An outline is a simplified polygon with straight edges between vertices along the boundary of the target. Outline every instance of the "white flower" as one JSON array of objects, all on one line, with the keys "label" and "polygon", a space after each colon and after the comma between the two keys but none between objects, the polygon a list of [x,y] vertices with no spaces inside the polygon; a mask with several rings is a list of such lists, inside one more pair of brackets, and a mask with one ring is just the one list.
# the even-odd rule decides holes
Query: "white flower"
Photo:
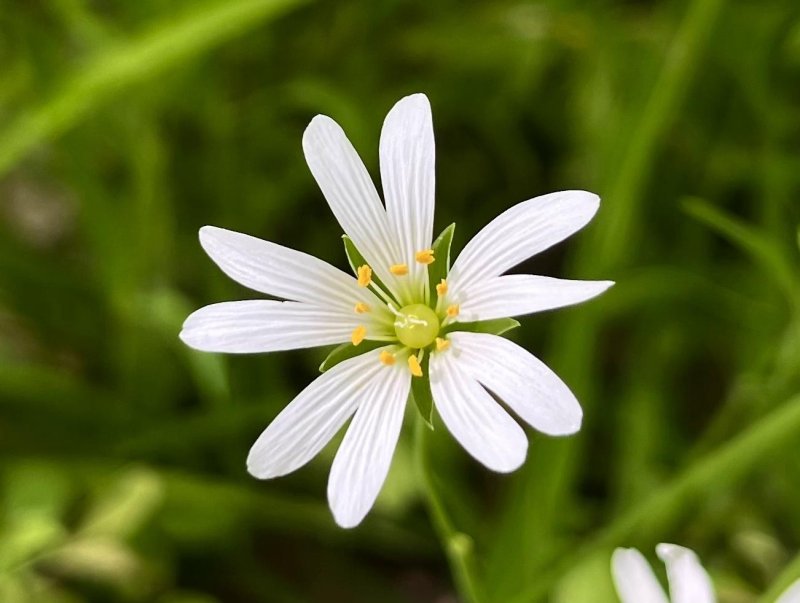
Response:
[{"label": "white flower", "polygon": [[[715,603],[716,599],[710,578],[693,551],[677,545],[661,543],[656,548],[657,554],[666,565],[671,603]],[[666,603],[670,602],[648,563],[637,549],[617,549],[612,556],[612,573],[617,592],[623,603]],[[779,597],[776,603],[800,603],[800,579]]]},{"label": "white flower", "polygon": [[[380,139],[380,165],[386,208],[363,164],[340,127],[328,117],[316,116],[305,131],[303,145],[308,165],[341,226],[364,261],[355,263],[356,278],[304,253],[238,233],[207,226],[200,230],[201,246],[228,276],[251,289],[289,301],[258,300],[218,303],[199,309],[186,320],[180,338],[199,350],[236,353],[255,353],[339,344],[358,346],[365,340],[383,344],[331,367],[296,397],[261,434],[248,455],[248,469],[255,477],[270,478],[290,473],[305,464],[321,450],[352,415],[353,419],[333,463],[328,486],[328,500],[337,523],[345,527],[357,526],[371,507],[387,474],[414,378],[429,386],[436,407],[447,428],[471,455],[494,471],[509,472],[522,465],[528,444],[522,428],[486,390],[490,390],[523,420],[548,435],[567,435],[579,430],[583,411],[566,385],[539,360],[514,343],[493,334],[463,330],[476,322],[520,315],[574,304],[601,294],[612,282],[573,281],[528,275],[503,275],[507,270],[581,229],[598,210],[599,197],[583,191],[559,192],[528,200],[501,214],[468,243],[448,273],[449,242],[435,253],[433,242],[434,185],[434,141],[429,101],[423,94],[416,94],[400,100],[386,117]],[[441,273],[443,278],[429,283],[429,276]]]}]

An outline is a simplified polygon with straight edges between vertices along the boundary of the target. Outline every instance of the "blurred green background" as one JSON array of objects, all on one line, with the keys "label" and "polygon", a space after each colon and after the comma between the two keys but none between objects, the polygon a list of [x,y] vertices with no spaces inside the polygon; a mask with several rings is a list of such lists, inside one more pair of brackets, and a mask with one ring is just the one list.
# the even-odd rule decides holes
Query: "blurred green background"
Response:
[{"label": "blurred green background", "polygon": [[[0,602],[453,602],[461,599],[448,567],[447,551],[470,558],[485,603],[612,603],[608,561],[613,546],[638,546],[649,554],[661,539],[694,547],[707,564],[725,603],[769,602],[768,586],[800,576],[800,256],[800,10],[793,0],[536,1],[354,0],[307,2],[295,0],[0,0]],[[419,90],[431,97],[437,146],[437,230],[457,221],[454,251],[505,207],[539,194],[576,187],[598,192],[604,200],[595,222],[567,242],[520,267],[523,272],[618,281],[614,290],[586,305],[530,317],[510,336],[556,368],[585,406],[584,429],[575,437],[555,441],[531,432],[528,463],[512,476],[491,475],[459,449],[442,427],[434,435],[429,468],[459,536],[439,540],[428,517],[408,424],[378,505],[360,528],[337,529],[325,504],[325,485],[334,447],[290,478],[258,483],[245,472],[246,451],[263,428],[315,374],[325,349],[238,358],[192,352],[176,336],[187,313],[207,303],[255,296],[224,277],[199,248],[196,230],[205,223],[238,230],[318,255],[345,268],[339,229],[303,161],[301,133],[313,114],[326,113],[341,123],[375,176],[381,120],[396,99]]]}]

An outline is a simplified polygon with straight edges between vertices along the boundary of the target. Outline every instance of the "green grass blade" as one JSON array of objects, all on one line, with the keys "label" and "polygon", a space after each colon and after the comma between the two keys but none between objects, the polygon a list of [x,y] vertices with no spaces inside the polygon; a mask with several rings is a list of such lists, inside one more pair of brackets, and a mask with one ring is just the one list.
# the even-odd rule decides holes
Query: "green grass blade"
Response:
[{"label": "green grass blade", "polygon": [[162,24],[137,38],[104,52],[66,82],[58,93],[16,118],[0,135],[0,176],[6,174],[36,146],[63,133],[93,113],[98,108],[137,84],[164,74],[168,70],[258,25],[267,19],[275,17],[306,0],[240,0],[232,2],[218,2],[206,5],[177,21]]}]

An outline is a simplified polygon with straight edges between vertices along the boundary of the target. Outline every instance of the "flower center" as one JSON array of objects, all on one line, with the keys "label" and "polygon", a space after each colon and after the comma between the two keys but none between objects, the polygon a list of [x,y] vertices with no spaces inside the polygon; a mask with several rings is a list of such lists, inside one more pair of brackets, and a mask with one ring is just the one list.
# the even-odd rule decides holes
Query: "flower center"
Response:
[{"label": "flower center", "polygon": [[402,308],[396,316],[394,324],[396,334],[399,341],[406,346],[415,349],[423,348],[431,344],[439,333],[440,324],[437,316],[431,308],[424,304],[411,304]]}]

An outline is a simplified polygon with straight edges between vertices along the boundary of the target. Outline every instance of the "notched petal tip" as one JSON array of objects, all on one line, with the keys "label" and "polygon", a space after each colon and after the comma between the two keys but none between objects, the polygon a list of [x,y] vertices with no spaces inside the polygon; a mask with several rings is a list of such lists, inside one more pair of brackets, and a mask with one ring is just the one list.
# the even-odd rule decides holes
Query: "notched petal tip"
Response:
[{"label": "notched petal tip", "polygon": [[330,505],[331,512],[336,523],[340,527],[344,529],[352,529],[360,525],[369,511],[368,509],[362,513],[354,513],[351,511],[346,511],[335,508],[333,505]]},{"label": "notched petal tip", "polygon": [[671,560],[687,554],[693,556],[695,555],[691,550],[676,544],[666,543],[661,543],[656,546],[656,552],[659,558],[663,561]]},{"label": "notched petal tip", "polygon": [[328,116],[323,114],[318,114],[311,119],[304,131],[302,139],[302,145],[304,150],[308,149],[310,145],[320,142],[316,137],[326,132],[337,131],[344,133],[341,127],[335,120]]},{"label": "notched petal tip", "polygon": [[193,344],[193,339],[192,332],[186,328],[182,328],[178,335],[179,339],[186,345],[194,349],[199,349]]},{"label": "notched petal tip", "polygon": [[625,574],[629,569],[629,564],[635,560],[641,558],[641,554],[636,548],[617,547],[612,554],[611,561],[612,571],[620,571]]},{"label": "notched petal tip", "polygon": [[393,111],[404,107],[407,110],[421,110],[429,112],[431,109],[430,102],[426,94],[422,93],[413,93],[402,98],[396,102],[392,110]]},{"label": "notched petal tip", "polygon": [[264,454],[260,454],[253,446],[250,451],[246,460],[246,468],[248,473],[255,478],[261,480],[271,479],[285,474],[271,469],[268,464],[266,464],[265,459],[261,458]]},{"label": "notched petal tip", "polygon": [[194,311],[185,319],[182,325],[181,330],[178,335],[179,339],[186,345],[193,349],[200,351],[214,351],[208,349],[202,345],[202,331],[197,326],[197,319],[205,307]]},{"label": "notched petal tip", "polygon": [[545,434],[554,437],[564,437],[573,435],[581,430],[583,415],[582,410],[578,404],[577,408],[577,412],[574,416],[566,418],[563,423],[556,428],[555,427]]},{"label": "notched petal tip", "polygon": [[485,465],[487,468],[497,473],[504,474],[508,474],[513,472],[520,468],[524,463],[527,457],[527,453],[528,443],[526,438],[523,446],[519,446],[519,455],[515,457],[504,458],[502,463],[492,463],[492,466],[488,465]]},{"label": "notched petal tip", "polygon": [[580,189],[568,190],[562,191],[562,194],[568,194],[574,197],[575,199],[587,204],[589,206],[599,206],[601,200],[600,196],[593,192]]},{"label": "notched petal tip", "polygon": [[588,223],[592,219],[599,209],[601,198],[596,194],[592,192],[583,190],[567,190],[544,195],[536,198],[548,198],[552,196],[563,196],[562,201],[572,205],[578,210],[583,219],[584,223]]},{"label": "notched petal tip", "polygon": [[208,256],[218,264],[217,256],[222,252],[235,248],[237,243],[244,239],[251,239],[251,236],[235,231],[211,225],[203,225],[198,232],[198,238],[201,246]]},{"label": "notched petal tip", "polygon": [[198,238],[202,247],[207,250],[209,244],[213,244],[218,238],[222,230],[224,233],[225,229],[210,225],[203,225],[198,232]]}]

